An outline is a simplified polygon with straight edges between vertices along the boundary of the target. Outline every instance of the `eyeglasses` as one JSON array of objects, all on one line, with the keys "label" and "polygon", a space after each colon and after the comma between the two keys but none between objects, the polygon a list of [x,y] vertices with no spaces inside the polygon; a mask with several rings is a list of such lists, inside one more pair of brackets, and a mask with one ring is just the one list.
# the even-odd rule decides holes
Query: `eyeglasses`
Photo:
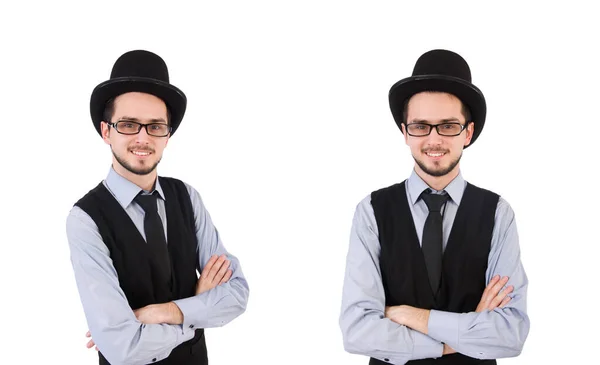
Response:
[{"label": "eyeglasses", "polygon": [[156,123],[142,124],[137,122],[131,121],[118,121],[115,123],[108,123],[108,125],[112,126],[118,133],[126,135],[134,135],[139,133],[143,127],[148,135],[158,137],[164,137],[168,135],[171,131],[171,127],[167,124],[163,123]]},{"label": "eyeglasses", "polygon": [[411,123],[409,124],[405,124],[407,132],[411,136],[421,137],[429,135],[434,127],[435,127],[438,134],[442,136],[458,136],[467,126],[459,123],[443,123],[435,125],[428,124],[424,123]]}]

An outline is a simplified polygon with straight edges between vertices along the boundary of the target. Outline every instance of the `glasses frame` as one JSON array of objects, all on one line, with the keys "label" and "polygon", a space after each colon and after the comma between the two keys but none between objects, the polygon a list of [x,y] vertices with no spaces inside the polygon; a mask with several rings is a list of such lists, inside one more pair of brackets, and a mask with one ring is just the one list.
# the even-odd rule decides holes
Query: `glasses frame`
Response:
[{"label": "glasses frame", "polygon": [[[441,136],[448,137],[452,137],[460,135],[467,127],[470,122],[466,122],[464,125],[458,122],[445,122],[443,123],[433,125],[426,123],[404,123],[406,131],[410,136],[417,137],[425,137],[430,135],[434,127],[435,127],[437,133]],[[458,125],[462,128],[458,133],[449,135],[440,133],[440,126],[444,125]],[[420,125],[429,127],[427,134],[419,135],[410,134],[408,126],[410,125]]]},{"label": "glasses frame", "polygon": [[[167,137],[172,131],[172,127],[167,124],[163,123],[153,123],[143,124],[138,122],[126,120],[120,120],[113,123],[106,123],[115,129],[119,134],[128,135],[134,135],[139,134],[143,127],[146,131],[147,135],[154,137]],[[118,130],[117,125],[119,123],[129,123],[138,125],[138,130],[134,133],[125,133]],[[149,132],[148,127],[155,125],[165,125],[169,128],[165,135],[159,135],[153,134]]]}]

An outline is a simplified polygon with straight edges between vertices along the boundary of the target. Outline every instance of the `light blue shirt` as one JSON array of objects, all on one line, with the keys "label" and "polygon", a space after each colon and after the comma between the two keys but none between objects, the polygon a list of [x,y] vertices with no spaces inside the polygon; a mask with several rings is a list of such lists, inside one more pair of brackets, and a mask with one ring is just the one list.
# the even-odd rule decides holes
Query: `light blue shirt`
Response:
[{"label": "light blue shirt", "polygon": [[[486,276],[486,283],[495,275],[510,276],[507,285],[513,285],[512,299],[504,308],[481,312],[459,313],[430,310],[427,335],[398,324],[384,317],[385,297],[379,262],[381,248],[370,194],[358,204],[353,219],[343,288],[341,314],[339,320],[345,348],[350,353],[361,354],[394,364],[403,364],[410,360],[441,357],[444,342],[458,352],[471,357],[482,359],[493,359],[516,356],[520,353],[529,331],[530,322],[526,312],[526,300],[528,280],[520,259],[520,249],[514,212],[506,201],[500,197],[497,207]],[[419,241],[421,242],[423,228],[429,210],[423,200],[419,199],[421,192],[430,187],[413,171],[406,184],[406,193]],[[444,190],[450,197],[443,211],[443,247],[445,248],[466,184],[460,173]]]},{"label": "light blue shirt", "polygon": [[[193,338],[195,329],[224,326],[245,311],[249,294],[248,286],[237,258],[226,251],[198,192],[186,183],[193,209],[198,246],[197,250],[200,273],[212,255],[226,254],[231,263],[232,275],[229,281],[199,295],[174,301],[183,313],[184,320],[182,325],[155,324],[143,324],[137,320],[119,284],[117,273],[112,263],[109,250],[103,241],[95,223],[80,207],[73,207],[67,218],[66,229],[74,273],[79,293],[91,335],[98,348],[111,364],[147,364],[167,358],[174,347]],[[142,189],[120,175],[112,167],[103,183],[131,218],[137,228],[145,239],[143,224],[144,211],[133,199]],[[159,193],[158,208],[166,234],[167,224],[163,191],[157,179],[155,189]]]}]

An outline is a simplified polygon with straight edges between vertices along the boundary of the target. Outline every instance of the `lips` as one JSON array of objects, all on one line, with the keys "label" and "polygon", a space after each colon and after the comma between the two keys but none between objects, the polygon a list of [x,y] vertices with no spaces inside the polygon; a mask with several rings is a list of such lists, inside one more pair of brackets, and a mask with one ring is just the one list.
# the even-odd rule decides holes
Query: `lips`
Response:
[{"label": "lips", "polygon": [[139,157],[145,157],[149,156],[152,152],[153,151],[147,150],[130,150],[131,153]]},{"label": "lips", "polygon": [[422,152],[428,157],[435,160],[443,158],[448,152],[447,150],[423,150]]}]

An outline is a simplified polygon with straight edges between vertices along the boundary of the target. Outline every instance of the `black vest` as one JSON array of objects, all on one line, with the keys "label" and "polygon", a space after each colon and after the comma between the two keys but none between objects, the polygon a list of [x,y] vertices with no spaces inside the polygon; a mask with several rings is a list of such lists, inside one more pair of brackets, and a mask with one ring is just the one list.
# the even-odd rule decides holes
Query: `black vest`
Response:
[{"label": "black vest", "polygon": [[[381,274],[386,298],[386,306],[407,305],[425,309],[434,309],[456,313],[471,312],[475,310],[486,286],[485,278],[495,218],[495,213],[499,197],[497,194],[477,187],[468,183],[457,211],[443,257],[441,288],[435,298],[430,286],[425,262],[406,195],[405,182],[398,184],[371,193],[371,201],[378,229],[381,248],[380,261]],[[458,353],[437,358],[410,361],[406,364],[496,364],[496,360],[479,360]],[[370,365],[385,364],[384,362],[371,358]]]},{"label": "black vest", "polygon": [[[193,209],[185,183],[172,178],[158,177],[165,196],[165,206],[167,218],[167,240],[172,270],[171,287],[162,280],[159,284],[153,280],[153,252],[147,249],[147,244],[127,213],[102,183],[88,193],[75,204],[87,213],[97,225],[100,234],[108,249],[119,279],[119,283],[125,294],[130,306],[134,310],[145,306],[194,296],[197,279],[196,270],[198,257],[197,252],[197,242]],[[168,358],[152,364],[171,365],[203,365],[208,363],[203,329],[196,329],[194,338],[180,345],[173,350]],[[98,362],[102,365],[110,365],[100,352]]]}]

